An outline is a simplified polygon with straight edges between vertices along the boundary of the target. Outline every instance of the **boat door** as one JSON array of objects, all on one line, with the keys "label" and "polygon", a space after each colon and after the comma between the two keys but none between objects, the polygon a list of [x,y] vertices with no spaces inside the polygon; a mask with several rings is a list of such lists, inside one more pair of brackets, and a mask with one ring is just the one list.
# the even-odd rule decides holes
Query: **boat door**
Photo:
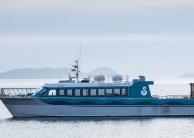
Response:
[{"label": "boat door", "polygon": [[194,83],[190,83],[191,89],[190,97],[193,98],[194,98]]}]

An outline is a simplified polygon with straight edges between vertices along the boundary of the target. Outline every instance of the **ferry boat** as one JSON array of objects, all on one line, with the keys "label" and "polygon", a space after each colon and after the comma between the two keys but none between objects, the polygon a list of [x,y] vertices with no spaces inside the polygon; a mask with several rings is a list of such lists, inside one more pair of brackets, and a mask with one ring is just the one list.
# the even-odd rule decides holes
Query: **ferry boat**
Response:
[{"label": "ferry boat", "polygon": [[33,88],[1,88],[0,98],[13,117],[129,117],[136,116],[134,117],[151,116],[194,116],[194,84],[191,84],[191,94],[189,95],[167,96],[163,97],[151,95],[149,86],[155,83],[152,81],[146,81],[145,76],[140,76],[139,79],[135,79],[130,82],[128,76],[124,76],[118,75],[109,76],[99,75],[84,79],[80,82],[78,78],[79,76],[79,71],[78,60],[72,71],[76,71],[76,77],[70,77],[70,79],[66,81],[60,81],[54,84],[45,84],[42,89],[38,90]]}]

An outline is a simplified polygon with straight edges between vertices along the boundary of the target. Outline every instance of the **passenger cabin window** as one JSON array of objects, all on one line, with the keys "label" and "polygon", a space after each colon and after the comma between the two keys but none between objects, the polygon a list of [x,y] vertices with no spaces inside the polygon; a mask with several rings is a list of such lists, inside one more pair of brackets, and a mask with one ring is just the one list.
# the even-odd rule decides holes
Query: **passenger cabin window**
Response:
[{"label": "passenger cabin window", "polygon": [[128,88],[123,88],[122,91],[122,96],[128,96]]},{"label": "passenger cabin window", "polygon": [[[127,87],[125,88],[116,88],[112,89],[108,88],[107,89],[102,88],[96,89],[85,89],[87,88],[80,90],[82,89],[69,89],[65,90],[63,89],[59,89],[59,94],[57,95],[61,96],[65,96],[63,95],[70,96],[77,96],[75,97],[82,96],[92,96],[90,97],[97,96],[116,96],[114,97],[119,96],[129,96],[128,88]],[[50,90],[48,94],[50,96],[56,96],[56,90]]]},{"label": "passenger cabin window", "polygon": [[112,89],[106,89],[106,95],[108,96],[112,96]]},{"label": "passenger cabin window", "polygon": [[83,96],[88,96],[88,89],[83,89]]},{"label": "passenger cabin window", "polygon": [[59,90],[59,94],[60,96],[64,96],[65,94],[64,90]]},{"label": "passenger cabin window", "polygon": [[120,89],[114,89],[114,96],[120,96]]},{"label": "passenger cabin window", "polygon": [[67,89],[67,96],[72,96],[72,89]]},{"label": "passenger cabin window", "polygon": [[92,96],[96,96],[96,89],[91,89],[90,94]]},{"label": "passenger cabin window", "polygon": [[105,90],[103,89],[98,89],[98,96],[104,96],[105,94]]},{"label": "passenger cabin window", "polygon": [[75,96],[80,96],[80,89],[75,89]]},{"label": "passenger cabin window", "polygon": [[56,90],[49,90],[48,96],[56,96]]}]

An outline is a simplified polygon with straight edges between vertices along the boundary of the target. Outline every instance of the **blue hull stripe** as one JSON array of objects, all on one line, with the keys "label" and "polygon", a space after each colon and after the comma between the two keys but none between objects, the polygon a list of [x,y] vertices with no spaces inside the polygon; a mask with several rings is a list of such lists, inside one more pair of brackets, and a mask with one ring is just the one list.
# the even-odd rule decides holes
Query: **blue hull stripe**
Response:
[{"label": "blue hull stripe", "polygon": [[171,105],[194,105],[194,100],[189,99],[159,99],[161,100],[153,99],[122,99],[124,100],[118,99],[108,99],[104,100],[100,99],[84,99],[80,100],[76,99],[75,100],[71,99],[41,99],[41,101],[47,104],[54,105],[162,105],[166,106]]}]

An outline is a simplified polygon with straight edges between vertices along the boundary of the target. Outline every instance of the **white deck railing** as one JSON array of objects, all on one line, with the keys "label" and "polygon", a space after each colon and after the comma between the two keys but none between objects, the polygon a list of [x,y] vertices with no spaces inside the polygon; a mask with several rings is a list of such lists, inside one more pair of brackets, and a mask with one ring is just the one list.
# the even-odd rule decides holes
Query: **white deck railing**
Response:
[{"label": "white deck railing", "polygon": [[152,95],[153,98],[162,99],[187,99],[191,98],[190,95],[172,95],[162,96],[156,95]]},{"label": "white deck railing", "polygon": [[0,97],[12,97],[21,96],[24,97],[29,95],[27,94],[32,94],[37,92],[41,89],[37,88],[1,88],[0,91]]}]

